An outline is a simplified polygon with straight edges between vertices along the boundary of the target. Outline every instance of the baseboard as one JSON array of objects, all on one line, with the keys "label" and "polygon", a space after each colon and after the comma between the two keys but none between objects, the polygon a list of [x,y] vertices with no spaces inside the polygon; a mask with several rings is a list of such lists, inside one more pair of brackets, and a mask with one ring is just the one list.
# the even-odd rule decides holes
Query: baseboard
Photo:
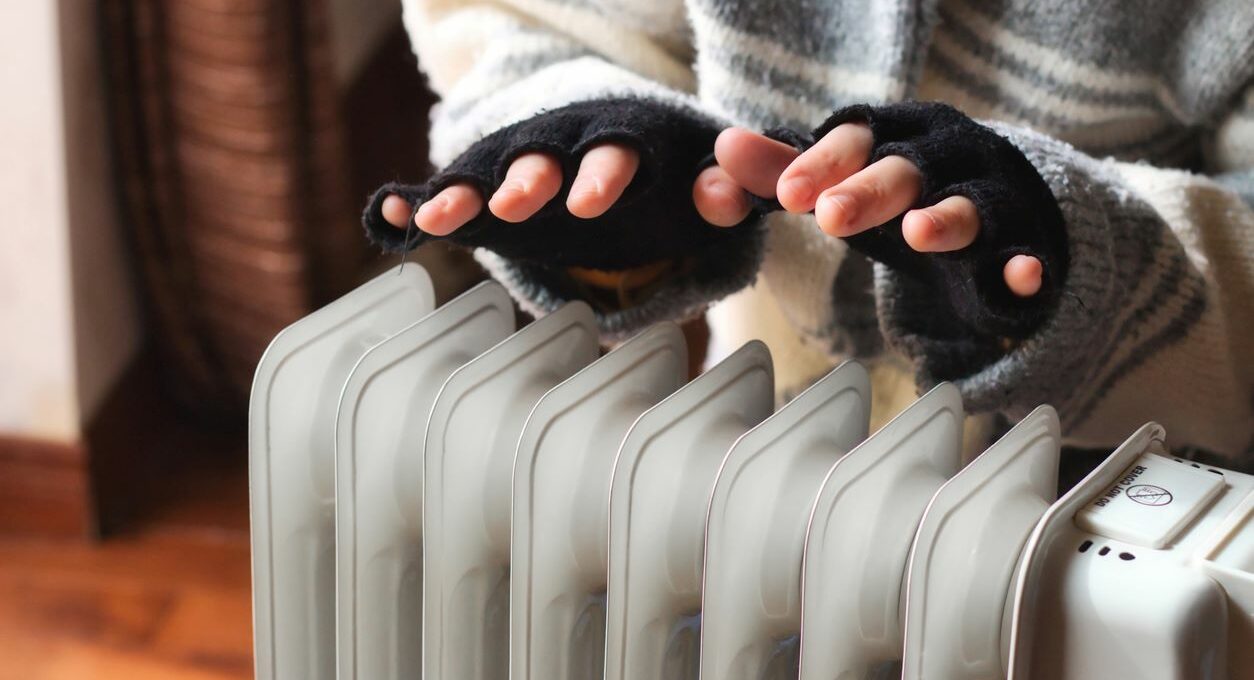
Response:
[{"label": "baseboard", "polygon": [[152,405],[166,402],[156,391],[150,352],[139,352],[108,392],[93,417],[85,425],[79,442],[64,442],[0,435],[0,535],[34,535],[53,538],[93,539],[118,526],[128,517],[136,492],[137,472],[147,468],[142,456],[151,451],[141,444],[145,417],[153,410]]},{"label": "baseboard", "polygon": [[80,443],[69,443],[5,436],[0,436],[0,535],[35,535],[64,538],[84,538],[95,534],[94,514],[86,448]]}]

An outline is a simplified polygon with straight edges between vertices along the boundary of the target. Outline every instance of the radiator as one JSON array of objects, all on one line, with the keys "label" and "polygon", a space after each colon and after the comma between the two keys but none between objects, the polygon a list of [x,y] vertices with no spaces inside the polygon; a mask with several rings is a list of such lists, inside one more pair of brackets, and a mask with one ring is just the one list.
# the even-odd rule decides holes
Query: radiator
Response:
[{"label": "radiator", "polygon": [[412,263],[386,273],[279,333],[259,363],[251,398],[249,431],[256,674],[259,679],[625,680],[902,678],[920,680],[1143,678],[1152,680],[1254,678],[1254,477],[1172,456],[1163,427],[1147,423],[1065,496],[1056,497],[1060,436],[1057,413],[1042,405],[972,461],[961,455],[963,408],[957,389],[942,383],[869,437],[870,380],[862,365],[846,362],[775,412],[771,358],[763,345],[751,342],[689,383],[684,337],[675,325],[660,323],[601,357],[592,311],[575,301],[515,332],[511,302],[499,284],[486,282],[436,310],[428,274]]}]

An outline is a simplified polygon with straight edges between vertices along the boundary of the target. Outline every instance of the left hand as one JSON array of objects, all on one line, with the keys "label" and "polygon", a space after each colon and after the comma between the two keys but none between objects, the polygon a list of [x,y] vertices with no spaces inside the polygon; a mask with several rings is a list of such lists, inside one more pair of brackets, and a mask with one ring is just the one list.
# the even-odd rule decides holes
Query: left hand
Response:
[{"label": "left hand", "polygon": [[[868,166],[873,141],[870,129],[864,124],[850,122],[835,127],[802,154],[786,144],[741,128],[728,128],[719,135],[714,148],[718,164],[702,173],[721,179],[729,178],[752,194],[765,198],[776,198],[789,213],[813,212],[820,228],[829,235],[845,238],[886,223],[903,214],[902,236],[911,249],[925,254],[958,251],[973,244],[981,228],[975,204],[965,196],[951,196],[925,208],[911,209],[919,200],[922,180],[918,167],[902,156],[888,156]],[[1043,265],[1036,257],[1019,254],[1006,262],[1003,273],[1007,287],[1016,295],[1027,298],[1036,295],[1042,287]],[[707,221],[735,223],[749,214],[747,205],[741,215],[727,215],[728,205],[711,205],[697,197],[697,209]]]}]

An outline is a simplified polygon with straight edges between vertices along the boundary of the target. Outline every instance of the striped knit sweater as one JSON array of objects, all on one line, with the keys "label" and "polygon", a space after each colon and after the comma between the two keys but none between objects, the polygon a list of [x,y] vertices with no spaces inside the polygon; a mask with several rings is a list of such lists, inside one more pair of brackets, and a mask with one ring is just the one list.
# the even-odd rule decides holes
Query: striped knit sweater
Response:
[{"label": "striped knit sweater", "polygon": [[[1026,337],[984,357],[954,378],[970,409],[1019,417],[1042,402],[1058,408],[1070,444],[1109,447],[1147,419],[1164,423],[1177,446],[1198,447],[1243,468],[1254,458],[1254,79],[1254,9],[1244,0],[1090,3],[1073,0],[600,0],[407,0],[405,18],[421,65],[443,100],[433,114],[432,161],[444,168],[493,131],[569,104],[624,96],[678,106],[724,127],[812,129],[840,107],[911,100],[945,101],[1009,139],[1048,184],[1065,221],[1070,270],[1049,316]],[[735,257],[726,276],[661,288],[639,305],[599,313],[606,337],[622,337],[659,318],[690,316],[734,292],[709,314],[720,347],[756,334],[773,345],[784,390],[793,390],[845,356],[904,356],[921,388],[936,380],[934,348],[900,271],[871,261],[818,231],[812,216],[775,212],[762,221],[763,248],[753,258]],[[548,312],[580,292],[560,281],[560,274],[480,248],[475,255],[531,312]]]}]

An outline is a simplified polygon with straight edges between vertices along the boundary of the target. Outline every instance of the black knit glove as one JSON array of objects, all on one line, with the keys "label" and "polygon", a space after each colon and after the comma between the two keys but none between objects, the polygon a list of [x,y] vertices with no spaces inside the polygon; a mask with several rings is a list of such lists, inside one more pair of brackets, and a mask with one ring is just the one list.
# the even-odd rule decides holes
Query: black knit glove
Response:
[{"label": "black knit glove", "polygon": [[[1062,214],[1049,187],[1021,152],[1005,138],[950,106],[939,103],[909,102],[879,106],[855,105],[837,111],[807,137],[784,130],[767,131],[767,135],[804,150],[839,125],[848,122],[867,122],[874,137],[869,164],[892,154],[911,160],[921,171],[922,185],[916,208],[927,207],[955,194],[967,197],[975,204],[980,220],[980,233],[970,246],[950,253],[921,253],[911,249],[902,236],[901,216],[882,226],[845,239],[851,247],[909,278],[910,300],[898,303],[899,321],[915,327],[908,329],[923,335],[951,339],[966,347],[955,347],[955,354],[967,357],[985,353],[971,351],[976,344],[994,350],[1008,339],[1023,339],[1032,333],[1050,312],[1063,285],[1068,265],[1067,238]],[[1039,258],[1044,268],[1041,292],[1029,298],[1018,297],[1006,286],[1003,269],[1008,260],[1021,253]]]},{"label": "black knit glove", "polygon": [[[476,187],[486,201],[500,185],[511,162],[527,152],[543,152],[556,157],[563,171],[563,185],[557,196],[522,224],[506,223],[486,210],[446,237],[436,237],[414,229],[407,240],[410,246],[441,238],[466,247],[483,247],[521,265],[621,270],[662,261],[736,251],[756,240],[755,224],[761,214],[752,215],[733,228],[716,227],[701,219],[692,201],[692,187],[699,172],[712,163],[713,144],[722,126],[698,113],[669,104],[644,99],[620,98],[580,102],[552,110],[489,134],[424,185],[386,184],[374,194],[364,212],[363,223],[371,239],[388,250],[401,250],[406,242],[406,230],[395,228],[383,219],[380,206],[389,193],[402,196],[414,209],[451,184],[466,183]],[[564,205],[584,151],[608,141],[625,145],[639,153],[639,168],[623,195],[603,215],[590,219],[575,218]]]}]

